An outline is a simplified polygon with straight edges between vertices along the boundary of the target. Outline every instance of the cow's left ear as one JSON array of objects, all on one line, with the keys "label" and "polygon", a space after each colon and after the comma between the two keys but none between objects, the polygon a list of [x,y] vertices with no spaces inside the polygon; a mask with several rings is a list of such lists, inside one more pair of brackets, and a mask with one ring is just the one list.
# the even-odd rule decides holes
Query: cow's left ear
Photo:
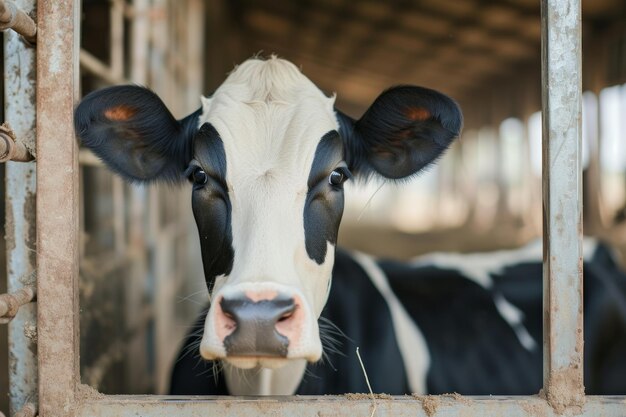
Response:
[{"label": "cow's left ear", "polygon": [[183,174],[192,157],[194,136],[198,129],[199,110],[181,120],[176,120],[158,96],[147,88],[131,85],[110,87],[88,94],[76,108],[74,121],[76,134],[82,141],[83,145],[89,148],[105,162],[107,166],[129,181],[149,182],[159,180],[169,182],[179,182],[185,179]]},{"label": "cow's left ear", "polygon": [[356,121],[337,110],[337,114],[344,143],[347,163],[354,174],[366,177],[375,172],[389,179],[400,179],[413,175],[437,159],[460,133],[462,126],[462,113],[456,102],[450,98],[433,90],[414,86],[399,86],[387,90],[380,95],[360,119]]}]

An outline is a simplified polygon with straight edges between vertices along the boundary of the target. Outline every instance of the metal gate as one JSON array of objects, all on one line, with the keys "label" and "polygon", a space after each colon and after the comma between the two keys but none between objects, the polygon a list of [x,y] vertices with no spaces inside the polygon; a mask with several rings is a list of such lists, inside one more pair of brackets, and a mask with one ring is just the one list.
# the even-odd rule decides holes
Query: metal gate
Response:
[{"label": "metal gate", "polygon": [[[514,416],[547,415],[623,416],[626,412],[626,397],[585,397],[583,383],[581,160],[581,0],[542,0],[543,173],[544,247],[544,387],[540,395],[521,397],[476,397],[446,396],[418,398],[403,397],[348,400],[342,396],[266,398],[260,399],[218,397],[105,396],[80,383],[78,333],[78,226],[79,222],[78,177],[78,151],[73,131],[72,113],[78,94],[78,1],[39,1],[37,16],[37,75],[36,98],[20,106],[36,105],[28,114],[36,115],[37,149],[25,149],[36,156],[36,254],[33,258],[34,238],[32,222],[26,224],[27,230],[16,228],[14,235],[29,238],[14,242],[23,246],[26,269],[17,274],[24,279],[11,281],[10,295],[0,297],[0,313],[15,316],[19,304],[23,306],[11,324],[14,336],[28,328],[36,332],[36,356],[25,357],[24,361],[37,361],[38,385],[34,393],[23,387],[34,387],[18,380],[11,382],[14,405],[24,415],[61,416],[206,416],[252,416],[261,415],[284,416],[420,416],[447,415]],[[33,163],[12,168],[9,172],[10,196],[18,205],[31,200],[35,182],[24,181],[35,174]],[[33,133],[33,121],[7,112],[7,119],[15,124],[15,134],[20,140]],[[26,331],[23,343],[12,337],[13,348],[24,349],[35,344]],[[8,153],[19,159],[29,155],[16,144],[17,150]],[[35,376],[24,373],[16,376],[32,381]],[[37,264],[36,288],[31,281]],[[37,315],[32,299],[37,292]]]}]

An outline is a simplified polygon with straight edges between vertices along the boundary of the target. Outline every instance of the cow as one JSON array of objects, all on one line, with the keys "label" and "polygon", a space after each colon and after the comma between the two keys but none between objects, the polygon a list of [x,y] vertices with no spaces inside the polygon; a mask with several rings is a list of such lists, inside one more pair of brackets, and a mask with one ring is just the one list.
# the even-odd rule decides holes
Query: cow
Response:
[{"label": "cow", "polygon": [[[114,171],[130,182],[191,183],[192,212],[197,225],[206,284],[209,292],[208,306],[191,329],[172,372],[171,394],[287,395],[368,392],[355,347],[359,347],[374,391],[392,394],[458,392],[466,394],[535,394],[541,386],[541,251],[537,246],[497,254],[462,256],[439,254],[406,264],[376,259],[335,247],[344,204],[343,184],[349,180],[403,181],[412,177],[435,162],[461,133],[463,113],[453,99],[428,88],[404,85],[384,90],[357,121],[335,108],[335,96],[327,96],[287,60],[251,58],[235,68],[211,97],[202,97],[200,109],[178,121],[154,93],[140,86],[115,86],[88,94],[75,110],[76,136]],[[585,318],[587,327],[586,378],[588,392],[626,392],[622,376],[626,370],[620,352],[626,352],[626,282],[606,247],[587,241],[585,269]]]},{"label": "cow", "polygon": [[[309,365],[295,393],[305,395],[368,393],[368,387],[356,353],[358,346],[374,392],[394,394],[440,394],[454,392],[470,395],[534,395],[542,388],[542,241],[534,241],[519,249],[470,254],[432,253],[404,262],[380,259],[354,251],[337,250],[329,299],[321,315],[322,331],[330,338],[323,360]],[[584,238],[585,384],[587,394],[623,395],[626,390],[626,274],[622,273],[610,248],[590,238]],[[228,382],[229,368],[222,374],[216,372],[211,363],[199,362],[194,352],[201,342],[202,314],[185,342],[173,371],[171,384],[172,394],[223,395],[232,392]],[[243,394],[259,393],[257,385],[249,385]]]}]

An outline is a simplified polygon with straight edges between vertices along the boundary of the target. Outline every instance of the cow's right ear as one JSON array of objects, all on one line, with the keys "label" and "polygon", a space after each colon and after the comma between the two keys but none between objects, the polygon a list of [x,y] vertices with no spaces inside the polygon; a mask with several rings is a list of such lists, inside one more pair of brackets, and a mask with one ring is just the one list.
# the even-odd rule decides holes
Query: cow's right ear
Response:
[{"label": "cow's right ear", "polygon": [[388,89],[377,98],[359,120],[355,120],[337,110],[336,113],[344,145],[346,161],[350,169],[357,177],[366,178],[375,173],[385,178],[395,180],[409,177],[419,172],[437,160],[460,133],[463,122],[462,113],[457,103],[445,95],[433,90],[421,87],[404,85]]},{"label": "cow's right ear", "polygon": [[193,155],[193,138],[198,128],[198,120],[201,109],[178,122],[157,95],[148,89],[137,86],[116,86],[89,93],[76,108],[74,121],[76,134],[85,146],[90,149],[112,169],[130,181],[145,181],[162,180],[176,183],[184,179],[183,174]]}]

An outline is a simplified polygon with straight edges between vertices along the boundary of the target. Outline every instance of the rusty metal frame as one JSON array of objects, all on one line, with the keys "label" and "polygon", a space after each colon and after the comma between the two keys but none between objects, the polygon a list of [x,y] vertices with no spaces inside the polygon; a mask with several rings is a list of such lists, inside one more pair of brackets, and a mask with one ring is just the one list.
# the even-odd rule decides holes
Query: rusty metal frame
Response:
[{"label": "rusty metal frame", "polygon": [[[5,123],[0,128],[0,163],[11,161],[20,162],[28,162],[33,160],[34,158],[24,143],[17,140],[15,133],[9,125]],[[6,103],[10,107],[12,103]],[[34,80],[30,80],[34,85]]]},{"label": "rusty metal frame", "polygon": [[36,101],[37,123],[37,200],[36,217],[37,225],[38,311],[39,416],[72,416],[76,398],[76,388],[79,381],[78,316],[78,180],[78,151],[73,130],[73,110],[78,92],[79,0],[50,1],[40,0],[38,4],[37,84]]},{"label": "rusty metal frame", "polygon": [[21,4],[17,4],[9,0],[0,0],[0,30],[12,29],[17,33],[23,36],[24,40],[30,44],[34,44],[36,42],[37,34],[37,27],[35,23],[28,14],[31,8],[23,10]]},{"label": "rusty metal frame", "polygon": [[542,33],[543,183],[543,224],[544,256],[543,263],[544,349],[544,391],[547,401],[558,411],[563,412],[566,408],[581,407],[585,401],[583,378],[583,321],[582,186],[581,148],[582,140],[582,64],[581,7],[580,0],[548,0],[542,2]]},{"label": "rusty metal frame", "polygon": [[78,153],[72,130],[72,111],[77,88],[78,41],[78,0],[67,0],[62,2],[40,1],[38,13],[39,37],[37,55],[38,90],[37,95],[38,168],[37,172],[38,282],[39,312],[39,416],[203,416],[207,415],[236,416],[353,416],[357,415],[404,416],[461,415],[506,416],[552,415],[623,416],[626,412],[626,397],[584,397],[582,382],[581,256],[580,197],[580,0],[542,0],[543,49],[544,165],[545,253],[545,374],[543,395],[524,397],[469,397],[451,396],[401,397],[349,400],[344,397],[296,397],[254,399],[223,397],[106,396],[79,384],[78,359],[78,236]]},{"label": "rusty metal frame", "polygon": [[12,293],[0,294],[0,324],[5,324],[11,321],[16,315],[20,307],[29,303],[35,298],[36,288],[31,285],[26,285]]},{"label": "rusty metal frame", "polygon": [[8,321],[9,385],[8,390],[10,415],[15,415],[19,412],[27,413],[36,408],[37,394],[37,361],[36,324],[37,304],[31,302],[36,296],[36,265],[35,261],[36,241],[35,208],[36,174],[36,164],[31,161],[35,152],[35,50],[24,42],[18,31],[30,36],[32,42],[37,28],[28,14],[34,11],[36,0],[17,0],[13,2],[0,2],[0,26],[13,28],[5,34],[4,45],[5,66],[4,71],[5,118],[10,121],[12,128],[5,124],[0,127],[2,162],[9,160],[6,164],[6,202],[7,282],[8,294],[0,295],[0,317],[0,324]]}]

